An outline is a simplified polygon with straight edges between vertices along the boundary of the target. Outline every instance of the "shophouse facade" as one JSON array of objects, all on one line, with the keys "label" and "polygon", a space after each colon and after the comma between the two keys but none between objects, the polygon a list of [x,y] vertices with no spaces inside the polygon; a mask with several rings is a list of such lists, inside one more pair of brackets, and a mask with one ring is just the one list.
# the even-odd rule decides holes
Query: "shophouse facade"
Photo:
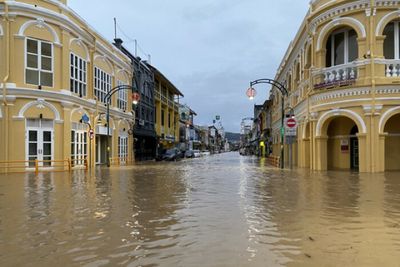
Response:
[{"label": "shophouse facade", "polygon": [[[27,160],[32,161],[37,160],[44,166],[51,167],[53,163],[48,160],[71,159],[74,166],[81,165],[86,158],[90,166],[107,163],[107,127],[109,127],[109,136],[110,158],[118,158],[121,163],[132,159],[133,139],[129,132],[134,122],[134,115],[131,111],[130,96],[131,92],[127,91],[120,95],[112,96],[110,112],[110,125],[106,125],[106,93],[118,85],[131,85],[132,78],[131,61],[67,6],[67,1],[46,0],[42,1],[22,0],[20,1],[3,1],[0,5],[0,71],[1,75],[0,138],[0,160],[4,161]],[[30,168],[33,163],[29,162],[25,167]],[[93,135],[88,133],[90,127],[93,131]]]},{"label": "shophouse facade", "polygon": [[[342,1],[314,0],[310,2],[310,8],[295,38],[291,43],[279,67],[275,79],[285,85],[290,94],[285,100],[285,110],[292,108],[299,125],[297,133],[297,141],[294,147],[294,163],[301,167],[317,170],[337,169],[348,170],[353,169],[362,172],[377,172],[399,170],[400,150],[400,44],[399,17],[400,1],[370,0]],[[281,93],[274,87],[271,97],[273,102],[272,111],[274,148],[273,153],[278,157],[280,153],[281,103]],[[285,145],[285,162],[287,162],[288,149]]]},{"label": "shophouse facade", "polygon": [[184,96],[183,95],[174,84],[167,79],[165,75],[161,73],[158,69],[151,65],[149,66],[154,75],[155,116],[155,127],[157,135],[157,156],[166,149],[177,147],[179,144],[179,98]]},{"label": "shophouse facade", "polygon": [[132,108],[135,112],[135,123],[133,131],[134,143],[134,157],[136,161],[153,160],[156,156],[157,138],[155,130],[155,115],[154,110],[155,110],[154,87],[154,75],[147,62],[136,56],[123,46],[123,40],[117,37],[114,41],[114,45],[119,49],[127,56],[129,57],[133,64],[132,73],[133,78],[132,85],[140,96],[140,100],[137,104],[132,106]]}]

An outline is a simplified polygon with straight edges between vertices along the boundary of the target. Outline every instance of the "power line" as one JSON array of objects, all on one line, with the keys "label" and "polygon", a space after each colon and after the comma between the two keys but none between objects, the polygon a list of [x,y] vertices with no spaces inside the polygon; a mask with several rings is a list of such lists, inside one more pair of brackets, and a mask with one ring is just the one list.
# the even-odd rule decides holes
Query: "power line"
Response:
[{"label": "power line", "polygon": [[119,22],[115,22],[115,26],[116,25],[118,29],[122,34],[128,41],[127,43],[129,44],[134,43],[135,45],[135,56],[137,56],[137,50],[139,49],[140,52],[150,60],[151,57],[150,54],[146,53],[146,52],[139,44],[137,40],[132,38],[127,34],[126,34],[122,28],[118,23]]}]

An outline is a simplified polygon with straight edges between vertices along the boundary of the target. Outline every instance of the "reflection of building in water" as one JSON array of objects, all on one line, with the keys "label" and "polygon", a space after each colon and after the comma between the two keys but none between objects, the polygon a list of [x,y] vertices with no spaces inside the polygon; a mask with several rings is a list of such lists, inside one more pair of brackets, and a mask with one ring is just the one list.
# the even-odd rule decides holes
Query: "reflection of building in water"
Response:
[{"label": "reflection of building in water", "polygon": [[[400,50],[398,45],[400,41],[398,16],[400,4],[396,1],[388,2],[379,0],[347,1],[336,1],[314,0],[294,40],[290,45],[278,69],[275,79],[285,85],[290,93],[285,100],[286,108],[293,108],[298,122],[297,138],[294,147],[295,154],[294,161],[296,165],[314,170],[341,169],[365,172],[381,172],[387,170],[400,170],[399,162],[400,158],[400,109],[399,105],[400,87]],[[273,154],[280,156],[281,96],[277,88],[272,88],[271,99],[273,103]],[[287,163],[289,154],[287,150],[285,159]]]}]

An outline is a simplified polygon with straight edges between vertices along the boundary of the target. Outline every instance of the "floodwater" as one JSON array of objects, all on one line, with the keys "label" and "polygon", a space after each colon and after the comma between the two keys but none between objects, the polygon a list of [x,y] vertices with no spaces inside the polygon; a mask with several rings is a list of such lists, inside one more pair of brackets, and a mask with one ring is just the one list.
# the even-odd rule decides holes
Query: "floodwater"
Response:
[{"label": "floodwater", "polygon": [[0,177],[0,266],[223,266],[400,266],[400,173],[374,174],[362,174],[343,172],[313,173],[304,170],[282,171],[268,167],[264,161],[249,157],[242,157],[235,153],[228,153],[174,163],[147,163],[119,169],[103,169],[92,173],[78,172],[72,175],[68,173],[51,173],[35,175],[16,174]]}]

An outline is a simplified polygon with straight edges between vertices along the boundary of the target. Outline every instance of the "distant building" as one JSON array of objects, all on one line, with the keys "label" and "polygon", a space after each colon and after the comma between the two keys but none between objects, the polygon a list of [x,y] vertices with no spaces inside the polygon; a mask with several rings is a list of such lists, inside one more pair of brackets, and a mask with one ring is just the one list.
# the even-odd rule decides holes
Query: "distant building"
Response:
[{"label": "distant building", "polygon": [[[134,87],[140,94],[140,100],[137,105],[132,107],[135,111],[136,117],[136,121],[133,133],[135,140],[134,152],[136,161],[138,161],[155,159],[157,144],[157,138],[155,128],[155,115],[154,110],[155,110],[154,87],[154,76],[152,71],[146,61],[142,61],[139,57],[136,57],[127,50],[122,44],[123,43],[121,39],[115,39],[115,46],[117,47],[132,60],[133,70],[133,81],[132,83]],[[123,96],[124,92],[118,93]]]},{"label": "distant building", "polygon": [[155,86],[155,125],[157,136],[157,154],[161,153],[166,149],[170,149],[179,145],[179,97],[184,97],[180,90],[161,73],[158,69],[153,66],[149,65],[154,74]]}]

